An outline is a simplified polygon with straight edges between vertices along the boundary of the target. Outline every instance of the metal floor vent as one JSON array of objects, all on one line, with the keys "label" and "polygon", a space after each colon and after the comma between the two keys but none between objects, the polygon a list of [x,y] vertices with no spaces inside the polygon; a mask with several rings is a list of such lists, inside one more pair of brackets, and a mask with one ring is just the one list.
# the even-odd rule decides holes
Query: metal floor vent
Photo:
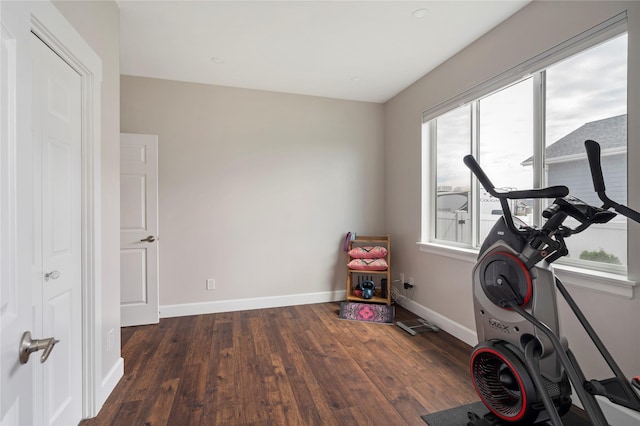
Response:
[{"label": "metal floor vent", "polygon": [[413,320],[400,321],[396,322],[397,326],[414,336],[420,333],[429,332],[429,331],[434,332],[440,331],[438,327],[432,324],[421,318],[411,319]]}]

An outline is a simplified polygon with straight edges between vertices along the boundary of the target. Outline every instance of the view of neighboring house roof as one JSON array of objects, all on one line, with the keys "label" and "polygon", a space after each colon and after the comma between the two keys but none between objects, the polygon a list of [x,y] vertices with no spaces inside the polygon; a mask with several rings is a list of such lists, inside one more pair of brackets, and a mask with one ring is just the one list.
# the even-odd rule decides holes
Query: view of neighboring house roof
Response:
[{"label": "view of neighboring house roof", "polygon": [[[545,151],[546,160],[558,159],[566,157],[585,156],[584,142],[590,139],[599,143],[603,153],[617,149],[622,150],[626,149],[627,137],[626,129],[627,127],[627,114],[611,117],[604,119],[590,122],[583,125],[547,147]],[[520,163],[524,166],[532,165],[533,160],[533,156]]]}]

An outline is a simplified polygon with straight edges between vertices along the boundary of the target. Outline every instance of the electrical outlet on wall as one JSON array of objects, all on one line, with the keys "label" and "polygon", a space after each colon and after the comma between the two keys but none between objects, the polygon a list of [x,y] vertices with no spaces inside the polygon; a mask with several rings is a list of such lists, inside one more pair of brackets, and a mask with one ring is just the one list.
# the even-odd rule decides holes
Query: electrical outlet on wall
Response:
[{"label": "electrical outlet on wall", "polygon": [[415,284],[414,279],[413,277],[409,277],[408,279],[408,283],[412,286],[416,285]]},{"label": "electrical outlet on wall", "polygon": [[209,290],[214,290],[215,288],[215,279],[207,279],[206,282],[206,289]]},{"label": "electrical outlet on wall", "polygon": [[401,273],[399,274],[400,278],[400,283],[401,287],[403,286],[405,281],[405,277],[404,273]]}]

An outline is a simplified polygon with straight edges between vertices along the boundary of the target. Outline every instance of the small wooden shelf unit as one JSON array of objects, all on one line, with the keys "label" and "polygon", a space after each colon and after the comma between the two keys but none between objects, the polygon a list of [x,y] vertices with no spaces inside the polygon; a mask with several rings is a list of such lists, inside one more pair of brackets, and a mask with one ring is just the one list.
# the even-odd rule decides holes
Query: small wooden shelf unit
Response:
[{"label": "small wooden shelf unit", "polygon": [[[383,246],[388,250],[385,259],[389,268],[383,271],[378,271],[356,270],[347,268],[346,291],[348,301],[379,303],[385,303],[391,306],[391,275],[390,271],[391,267],[390,258],[390,235],[385,236],[358,236],[353,240],[349,242],[349,252],[353,247],[372,246]],[[373,281],[376,283],[375,294],[372,298],[366,299],[356,296],[353,291],[357,288],[358,282],[353,276],[364,276],[373,277]],[[386,297],[382,297],[383,293],[382,285],[386,286]],[[349,255],[348,262],[354,259]]]}]

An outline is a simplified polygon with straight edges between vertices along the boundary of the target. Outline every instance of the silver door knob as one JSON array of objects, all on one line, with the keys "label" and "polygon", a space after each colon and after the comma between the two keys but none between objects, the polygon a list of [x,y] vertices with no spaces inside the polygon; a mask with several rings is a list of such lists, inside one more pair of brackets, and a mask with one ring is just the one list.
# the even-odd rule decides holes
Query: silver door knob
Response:
[{"label": "silver door knob", "polygon": [[42,339],[38,339],[32,340],[30,331],[26,331],[22,337],[19,348],[19,358],[21,364],[25,364],[28,362],[30,354],[43,349],[44,351],[40,358],[40,362],[43,363],[47,360],[55,344],[60,342],[53,337]]},{"label": "silver door knob", "polygon": [[60,273],[59,271],[55,270],[44,274],[45,281],[52,279],[54,280],[59,278],[61,274]]},{"label": "silver door knob", "polygon": [[149,236],[145,238],[140,240],[142,242],[153,242],[155,241],[155,237],[151,235],[149,235]]}]

